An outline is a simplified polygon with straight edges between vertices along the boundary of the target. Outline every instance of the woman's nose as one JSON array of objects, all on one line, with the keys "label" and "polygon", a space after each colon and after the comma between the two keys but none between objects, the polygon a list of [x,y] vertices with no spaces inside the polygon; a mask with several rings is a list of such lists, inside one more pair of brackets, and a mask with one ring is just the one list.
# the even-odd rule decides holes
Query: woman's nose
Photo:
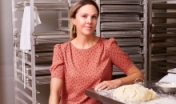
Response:
[{"label": "woman's nose", "polygon": [[88,19],[87,17],[87,22],[88,24],[92,23],[92,18],[90,16]]}]

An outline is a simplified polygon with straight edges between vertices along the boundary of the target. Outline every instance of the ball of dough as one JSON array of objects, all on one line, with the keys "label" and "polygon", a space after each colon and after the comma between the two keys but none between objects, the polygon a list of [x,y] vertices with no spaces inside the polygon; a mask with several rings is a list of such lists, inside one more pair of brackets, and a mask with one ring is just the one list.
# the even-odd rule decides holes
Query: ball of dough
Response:
[{"label": "ball of dough", "polygon": [[113,97],[117,100],[121,101],[122,100],[128,102],[145,102],[156,98],[156,93],[151,89],[146,88],[138,84],[133,84],[131,85],[127,85],[121,86],[116,89],[115,90],[113,93]]}]

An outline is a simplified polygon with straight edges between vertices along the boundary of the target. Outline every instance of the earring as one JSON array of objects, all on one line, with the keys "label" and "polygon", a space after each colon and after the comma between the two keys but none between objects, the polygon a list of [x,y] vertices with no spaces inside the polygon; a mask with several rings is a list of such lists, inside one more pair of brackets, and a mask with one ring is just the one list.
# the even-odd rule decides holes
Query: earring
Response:
[{"label": "earring", "polygon": [[73,33],[76,34],[76,26],[74,24],[73,29]]}]

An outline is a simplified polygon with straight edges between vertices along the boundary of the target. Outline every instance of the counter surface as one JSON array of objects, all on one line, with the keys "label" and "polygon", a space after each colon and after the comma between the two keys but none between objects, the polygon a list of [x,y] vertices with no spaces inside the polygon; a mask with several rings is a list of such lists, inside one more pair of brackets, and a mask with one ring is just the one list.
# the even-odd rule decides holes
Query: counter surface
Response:
[{"label": "counter surface", "polygon": [[[102,95],[97,92],[92,88],[88,88],[90,89],[86,89],[85,92],[86,95],[99,101],[104,103],[113,104],[125,104],[123,103],[118,101],[110,98]],[[151,81],[149,82],[145,82],[144,86],[150,89],[152,89],[158,93],[159,94],[164,94],[159,90],[158,89],[155,85],[156,81]],[[172,96],[174,96],[176,99],[176,94],[172,94]],[[167,94],[170,95],[171,95],[171,94]]]}]

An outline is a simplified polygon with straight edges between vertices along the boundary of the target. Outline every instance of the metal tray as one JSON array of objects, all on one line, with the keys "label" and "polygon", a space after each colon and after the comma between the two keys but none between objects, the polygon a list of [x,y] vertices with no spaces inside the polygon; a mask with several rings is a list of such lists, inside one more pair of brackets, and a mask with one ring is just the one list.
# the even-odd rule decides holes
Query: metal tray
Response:
[{"label": "metal tray", "polygon": [[176,46],[176,42],[167,42],[169,43],[165,42],[167,43],[159,42],[157,43],[153,43],[151,44],[152,48],[160,48],[171,47],[175,47]]},{"label": "metal tray", "polygon": [[[122,72],[120,69],[113,65],[113,71],[120,72]],[[143,69],[143,64],[138,64],[140,63],[136,64],[135,64],[139,69]]]},{"label": "metal tray", "polygon": [[152,28],[154,29],[158,29],[171,28],[176,28],[176,23],[163,23],[159,24],[152,24]]},{"label": "metal tray", "polygon": [[137,47],[121,47],[121,49],[125,52],[129,54],[141,54],[142,53],[142,49],[141,48],[136,46]]},{"label": "metal tray", "polygon": [[167,12],[169,13],[166,12],[164,13],[152,13],[152,18],[160,18],[158,19],[165,18],[176,18],[176,13],[174,12],[169,12],[171,13]]},{"label": "metal tray", "polygon": [[102,5],[100,9],[101,9],[100,12],[102,13],[104,13],[109,12],[107,13],[112,12],[119,12],[134,13],[142,13],[143,11],[143,7],[138,5]]},{"label": "metal tray", "polygon": [[49,32],[38,32],[33,34],[35,41],[35,43],[36,45],[45,43],[49,44],[53,43],[52,44],[62,43],[65,42],[69,40],[69,36],[68,33],[60,31],[53,31]]},{"label": "metal tray", "polygon": [[130,29],[129,30],[131,29],[134,30],[132,29],[136,30],[140,30],[144,27],[143,26],[141,22],[105,22],[101,23],[101,30],[126,30]]},{"label": "metal tray", "polygon": [[138,54],[134,55],[136,54],[132,55],[129,55],[130,59],[135,63],[143,63],[144,61],[144,57],[142,55]]},{"label": "metal tray", "polygon": [[172,38],[170,39],[175,38],[176,38],[176,32],[175,34],[173,33],[164,33],[166,34],[162,33],[153,33],[152,35],[152,39],[165,39]]},{"label": "metal tray", "polygon": [[[48,64],[52,62],[52,55],[48,55],[46,56],[42,56],[38,57],[40,56],[35,57],[35,60],[36,64],[45,63],[45,64],[48,63]],[[25,54],[25,59],[27,62],[31,62],[31,55],[26,53]],[[17,57],[22,58],[22,52],[18,52]]]},{"label": "metal tray", "polygon": [[[69,8],[68,3],[65,1],[60,1],[52,0],[48,1],[42,0],[35,0],[34,2],[34,6],[37,7],[38,10],[68,10]],[[29,6],[30,5],[30,1],[20,1],[14,6],[17,8],[22,8],[26,6]]]},{"label": "metal tray", "polygon": [[[164,93],[169,93],[167,94],[172,93],[176,93],[176,83],[174,82],[157,82],[156,85],[159,89],[161,91]],[[164,86],[165,85],[167,86]]]},{"label": "metal tray", "polygon": [[100,19],[101,22],[115,21],[122,21],[126,22],[129,21],[133,22],[137,21],[141,21],[140,16],[136,14],[101,14]]},{"label": "metal tray", "polygon": [[100,4],[141,4],[142,2],[142,0],[122,0],[124,1],[120,0],[107,0],[109,1],[105,0],[101,0]]},{"label": "metal tray", "polygon": [[152,9],[176,9],[176,4],[166,4],[162,3],[158,4],[160,3],[154,4],[156,3],[152,4]]},{"label": "metal tray", "polygon": [[120,38],[123,37],[121,38],[126,37],[142,37],[142,32],[140,31],[103,31],[105,32],[101,32],[102,37],[110,38],[114,37],[115,38]]},{"label": "metal tray", "polygon": [[134,42],[136,41],[132,42],[118,42],[118,44],[120,47],[124,46],[122,47],[127,46],[139,46],[143,45],[139,42]]}]

